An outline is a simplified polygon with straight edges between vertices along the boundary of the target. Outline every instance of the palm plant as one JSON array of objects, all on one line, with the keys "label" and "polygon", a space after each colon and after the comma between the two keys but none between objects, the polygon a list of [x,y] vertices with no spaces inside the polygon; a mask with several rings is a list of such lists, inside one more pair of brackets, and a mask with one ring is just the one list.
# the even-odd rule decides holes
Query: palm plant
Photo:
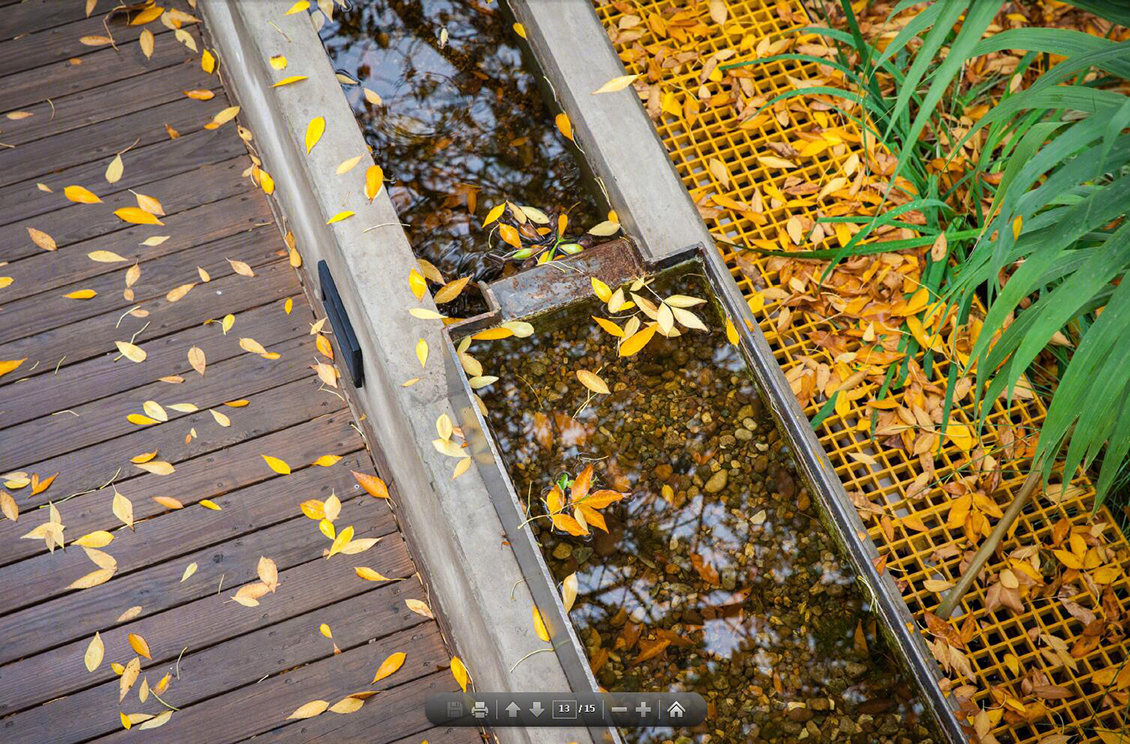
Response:
[{"label": "palm plant", "polygon": [[[1103,452],[1096,509],[1106,497],[1130,448],[1130,345],[1123,337],[1130,324],[1130,282],[1122,281],[1130,267],[1130,133],[1130,98],[1125,93],[1130,75],[1130,43],[1059,28],[1018,28],[984,36],[1006,3],[1002,0],[937,0],[924,6],[881,51],[866,39],[848,0],[840,0],[844,30],[822,27],[805,28],[836,45],[836,61],[798,53],[774,57],[829,65],[843,75],[848,88],[808,88],[783,94],[766,105],[794,95],[831,94],[850,104],[839,111],[898,157],[889,188],[905,190],[912,199],[873,216],[836,219],[860,222],[862,229],[841,249],[818,252],[833,262],[849,255],[934,244],[939,234],[947,235],[945,254],[932,256],[922,279],[929,290],[961,308],[960,321],[967,320],[975,296],[988,305],[983,328],[969,358],[976,367],[978,401],[982,423],[997,396],[1011,392],[1052,340],[1074,339],[1074,352],[1058,351],[1060,379],[1053,392],[1033,462],[1047,480],[1065,446],[1064,473],[1088,466]],[[1011,74],[968,85],[962,75],[978,58],[1009,49],[1025,52]],[[867,243],[878,227],[897,223],[911,209],[926,215],[925,225],[912,225],[923,237],[910,241]],[[1072,5],[1123,27],[1130,27],[1130,3],[1069,0]],[[944,180],[924,165],[941,157],[947,165],[962,156],[975,136],[981,136],[968,167],[959,178]],[[963,111],[992,94],[1000,100],[962,134],[953,126]],[[1060,58],[1026,87],[1008,86],[1007,80],[1050,58]],[[891,19],[922,2],[902,1],[891,11]],[[950,365],[950,395],[959,369]]]}]

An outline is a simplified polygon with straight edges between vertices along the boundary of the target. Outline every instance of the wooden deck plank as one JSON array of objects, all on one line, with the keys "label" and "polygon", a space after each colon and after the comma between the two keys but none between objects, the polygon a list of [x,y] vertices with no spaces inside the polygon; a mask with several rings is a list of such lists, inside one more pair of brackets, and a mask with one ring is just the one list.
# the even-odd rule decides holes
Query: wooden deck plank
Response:
[{"label": "wooden deck plank", "polygon": [[[145,401],[155,401],[164,408],[169,420],[160,426],[172,426],[182,438],[180,420],[192,416],[194,412],[179,412],[169,406],[173,404],[190,403],[202,411],[213,408],[233,420],[233,426],[239,426],[251,411],[224,406],[236,393],[242,400],[249,400],[274,388],[309,378],[309,361],[316,352],[313,338],[307,334],[272,347],[282,358],[272,361],[253,354],[252,360],[237,356],[211,365],[203,378],[194,372],[186,377],[184,383],[175,386],[160,381],[68,409],[69,414],[49,415],[5,430],[0,445],[0,462],[19,462],[30,453],[47,461],[68,453],[139,432],[138,427],[126,419],[128,413],[142,411]],[[208,423],[207,417],[195,416],[202,423]],[[167,453],[159,452],[158,459],[164,460]]]},{"label": "wooden deck plank", "polygon": [[[187,350],[194,346],[200,347],[210,365],[248,353],[230,341],[212,325],[201,325],[147,341],[147,365],[124,366],[113,361],[113,356],[108,354],[62,368],[58,373],[39,376],[34,385],[25,383],[5,388],[0,416],[0,429],[70,408],[146,384],[163,374],[154,374],[153,369],[188,378],[195,373],[187,361]],[[257,339],[276,339],[278,344],[307,333],[311,316],[303,294],[294,296],[293,312],[288,316],[279,301],[246,310],[237,315],[238,333]],[[11,375],[14,381],[22,380],[21,369]]]},{"label": "wooden deck plank", "polygon": [[[79,165],[97,161],[105,167],[116,154],[131,146],[138,147],[169,140],[166,124],[183,135],[200,130],[228,105],[226,97],[217,95],[213,100],[203,102],[185,98],[108,120],[55,137],[39,139],[19,147],[0,149],[0,173],[4,173],[6,182],[11,184],[27,180],[42,180],[50,174]],[[92,183],[81,184],[98,194],[118,190],[100,179]],[[68,184],[57,184],[60,192]]]},{"label": "wooden deck plank", "polygon": [[[261,458],[264,453],[284,459],[295,468],[307,465],[321,455],[352,450],[356,432],[349,425],[349,415],[337,398],[327,394],[312,396],[313,382],[304,379],[251,397],[245,415],[232,415],[230,427],[220,427],[206,410],[187,415],[175,422],[147,427],[120,438],[29,466],[26,471],[59,475],[48,490],[34,496],[17,495],[21,510],[33,515],[38,507],[76,493],[60,508],[65,523],[75,536],[105,527],[107,491],[84,493],[99,488],[119,476],[114,485],[134,502],[134,516],[139,519],[162,511],[150,498],[173,493],[186,505],[274,475]],[[155,450],[177,470],[166,477],[140,472],[129,463],[130,457]],[[1,564],[46,550],[41,541],[21,540],[0,554]],[[38,519],[29,518],[26,525],[5,520],[0,523],[0,541],[16,539],[47,516],[41,512]],[[194,427],[201,435],[184,445],[183,438]],[[215,471],[223,449],[223,471]]]},{"label": "wooden deck plank", "polygon": [[[148,28],[155,36],[155,46],[163,41],[161,37],[170,31],[160,22],[141,26],[128,25],[126,15],[119,13],[109,20],[104,12],[39,31],[29,33],[0,45],[0,75],[7,75],[29,71],[56,62],[85,57],[96,52],[102,48],[84,45],[78,39],[87,36],[105,36],[108,28],[115,42],[120,46],[132,43],[136,44],[142,30]],[[170,34],[167,42],[176,43]]]},{"label": "wooden deck plank", "polygon": [[[150,60],[136,43],[142,28],[112,25],[118,48],[84,46],[79,37],[104,33],[101,15],[114,12],[107,0],[87,19],[83,0],[0,0],[0,112],[25,109],[31,117],[4,120],[0,152],[0,259],[11,282],[0,295],[0,359],[27,359],[0,380],[0,471],[58,475],[43,492],[13,488],[20,518],[0,523],[0,741],[78,742],[132,740],[192,742],[328,740],[382,744],[420,732],[448,742],[477,742],[476,732],[435,730],[423,717],[421,702],[429,693],[457,689],[437,622],[406,607],[405,599],[427,600],[390,503],[365,494],[349,471],[376,471],[344,397],[320,383],[310,364],[324,359],[309,331],[315,318],[264,195],[244,174],[251,163],[234,121],[212,131],[203,126],[230,103],[219,76],[202,72],[199,53],[190,53],[160,21],[147,24],[157,42]],[[171,669],[180,672],[163,697],[180,709],[160,732],[122,731],[118,711],[158,713],[165,708],[154,696],[142,704],[135,690],[118,706],[118,679],[110,664],[133,658],[129,634],[144,636],[153,657],[142,665],[150,685]],[[326,556],[332,540],[299,507],[305,500],[339,498],[336,526],[380,541],[362,554]],[[310,698],[339,698],[362,689],[382,690],[355,715],[289,722],[285,716]],[[74,540],[98,529],[114,535],[103,551],[116,561],[113,578],[86,590],[71,584],[97,567]],[[278,565],[279,589],[250,609],[230,599],[240,586],[258,580],[256,566],[265,555]],[[157,227],[126,224],[112,212],[137,203],[131,189],[159,199],[166,213]],[[59,511],[67,547],[50,552],[42,539],[19,539],[49,518],[48,504]],[[370,684],[375,667],[394,650],[408,653],[405,665],[385,681]],[[168,420],[143,427],[126,420],[148,401],[159,401]],[[174,468],[167,476],[142,471],[130,458],[150,451]],[[102,197],[97,205],[74,205],[61,193],[67,185],[82,185]],[[105,643],[106,659],[91,673],[82,658],[96,631]],[[115,490],[131,500],[134,524],[128,528],[110,507]],[[130,340],[147,352],[141,364],[120,357],[114,342]],[[104,176],[111,157],[125,149],[123,176],[111,185]],[[368,583],[353,570],[363,564],[399,580]],[[240,348],[240,338],[251,338],[280,356],[272,360]],[[29,226],[51,235],[58,249],[48,252],[31,242]],[[197,345],[208,358],[204,376],[192,369],[187,351]],[[187,88],[216,90],[216,98],[203,103],[183,96]],[[93,250],[113,251],[125,260],[104,264],[88,258]],[[126,270],[136,262],[141,276],[124,295]],[[288,475],[276,473],[264,454],[289,462]],[[253,266],[254,277],[237,274],[227,258]],[[63,297],[78,288],[97,292],[89,301]],[[167,292],[190,282],[192,291],[170,302]],[[317,629],[329,622],[341,654]],[[229,313],[236,319],[226,335],[216,321]],[[312,464],[328,453],[341,458],[326,468]],[[158,246],[141,246],[151,236],[170,236]],[[158,503],[157,497],[176,497],[181,509]],[[197,410],[177,412],[173,403],[191,403]]]},{"label": "wooden deck plank", "polygon": [[[135,148],[127,154],[130,164],[112,191],[104,191],[103,198],[130,189],[142,189],[148,184],[190,171],[208,163],[218,163],[245,154],[243,143],[219,130],[200,130],[178,138]],[[0,185],[0,223],[5,225],[16,222],[49,230],[49,226],[29,220],[70,205],[61,193],[67,184],[95,184],[104,178],[106,162],[90,162],[45,177],[53,191],[49,192],[42,191],[35,181],[25,181],[10,185]]]},{"label": "wooden deck plank", "polygon": [[[26,359],[46,365],[41,372],[48,373],[64,356],[66,365],[105,353],[116,353],[115,341],[129,341],[135,332],[146,330],[133,341],[143,348],[147,339],[173,332],[213,319],[220,319],[226,311],[235,314],[273,299],[281,299],[293,291],[293,270],[284,260],[261,267],[254,279],[235,275],[220,278],[208,283],[207,291],[191,291],[175,303],[163,298],[149,304],[147,318],[128,317],[118,324],[119,313],[112,313],[89,318],[62,329],[49,330],[0,345],[0,359]],[[225,305],[217,307],[216,293],[222,293]],[[0,379],[0,388],[6,387],[4,380]]]},{"label": "wooden deck plank", "polygon": [[[107,236],[97,236],[56,251],[40,251],[6,266],[7,275],[13,280],[7,289],[13,290],[7,301],[12,301],[116,271],[123,276],[131,264],[171,254],[204,243],[210,243],[267,225],[271,219],[261,195],[243,192],[162,218],[163,226],[121,224],[121,228]],[[89,253],[96,250],[105,250],[112,245],[114,252],[124,260],[107,263],[91,260]],[[156,246],[144,246],[143,242],[152,236],[165,236],[167,240]],[[25,230],[21,243],[31,243]],[[187,271],[194,272],[196,267],[186,266]]]},{"label": "wooden deck plank", "polygon": [[[242,261],[254,269],[279,259],[274,226],[265,226],[169,255],[163,255],[139,263],[141,276],[132,286],[132,297],[124,297],[126,265],[101,264],[107,272],[9,302],[0,309],[0,344],[47,330],[71,324],[99,314],[121,312],[164,296],[171,290],[188,282],[195,282],[206,288],[197,269],[202,269],[214,280],[235,272],[227,259]],[[59,263],[66,258],[85,265],[89,259],[73,251],[57,251],[43,254],[44,258]],[[97,291],[97,296],[84,300],[76,300],[65,296],[80,290]],[[61,278],[68,278],[70,273],[60,273]]]},{"label": "wooden deck plank", "polygon": [[[169,66],[189,64],[180,45],[173,43],[156,44],[152,55],[148,60],[137,43],[126,43],[117,48],[105,47],[84,57],[81,64],[75,65],[65,60],[53,63],[29,72],[20,72],[0,78],[0,97],[6,110],[23,109],[51,98],[62,97],[122,80],[138,78],[155,69]],[[196,38],[197,46],[201,45],[198,30],[185,29]]]},{"label": "wooden deck plank", "polygon": [[[344,601],[258,629],[248,634],[184,656],[179,661],[180,676],[173,680],[162,698],[178,708],[191,706],[225,691],[252,684],[269,674],[275,674],[331,656],[334,643],[345,652],[372,640],[388,637],[388,644],[395,648],[412,637],[403,632],[421,624],[425,619],[403,609],[403,598],[409,593],[389,591],[390,585],[375,589],[364,587],[350,599],[366,604],[370,611],[358,613],[353,602]],[[57,730],[59,720],[77,719],[66,731],[71,740],[78,742],[122,728],[113,703],[119,694],[117,680],[111,680],[51,703],[27,711],[0,722],[0,732],[7,741],[50,741]],[[150,665],[147,661],[145,675],[152,685],[167,672],[173,672],[173,664]],[[152,704],[142,705],[132,693],[124,705],[132,712],[160,712]],[[324,622],[334,630],[333,642],[319,635],[317,629]],[[289,639],[287,643],[278,643],[281,638]]]},{"label": "wooden deck plank", "polygon": [[[383,596],[422,599],[422,591],[415,581],[369,583],[356,577],[355,565],[382,566],[390,575],[405,576],[413,569],[403,540],[391,533],[355,561],[324,560],[320,556],[286,567],[279,563],[279,589],[254,608],[241,607],[230,599],[241,584],[253,580],[258,556],[251,556],[246,568],[226,559],[231,555],[213,551],[187,558],[165,577],[181,602],[158,604],[157,598],[137,589],[118,594],[103,592],[99,611],[91,611],[80,603],[57,600],[49,604],[60,609],[73,607],[83,632],[72,635],[79,640],[53,642],[53,639],[33,638],[32,655],[14,664],[0,665],[0,714],[6,715],[27,708],[53,695],[64,695],[117,677],[108,660],[133,658],[127,636],[132,633],[146,638],[153,658],[146,666],[174,661],[184,647],[199,650],[293,616],[325,607],[376,587],[384,588]],[[95,631],[102,635],[108,662],[88,673],[81,659]],[[381,606],[388,607],[386,622],[407,612],[397,601],[365,609],[382,615]],[[181,585],[179,577],[191,558],[203,559],[196,575]],[[122,625],[113,620],[134,604],[143,608],[140,617]],[[224,591],[216,592],[221,577],[225,577]],[[272,546],[271,557],[277,561],[278,546]],[[212,564],[214,554],[223,560],[220,564]]]},{"label": "wooden deck plank", "polygon": [[[132,78],[21,108],[33,115],[27,118],[13,121],[4,128],[3,142],[18,147],[45,137],[50,137],[183,98],[185,89],[211,89],[218,95],[223,95],[222,87],[215,76],[209,76],[197,67],[191,67],[187,71],[178,66],[158,70],[146,75],[142,85]],[[108,97],[115,101],[113,108],[103,105]]]},{"label": "wooden deck plank", "polygon": [[[447,663],[448,659],[438,632],[432,625],[410,629],[408,638],[398,636],[362,646],[332,658],[320,661],[182,710],[154,733],[164,741],[174,741],[184,744],[229,744],[270,731],[270,742],[372,741],[374,733],[382,738],[428,728],[421,706],[426,695],[447,691],[456,683],[449,673],[434,673],[436,666]],[[277,725],[300,706],[317,698],[335,702],[352,693],[365,690],[382,691],[357,713],[345,716],[328,713],[315,719],[291,722],[279,729]],[[377,667],[389,654],[407,647],[412,650],[403,667],[392,676],[375,683],[370,682]],[[94,740],[100,744],[114,744],[132,741],[130,732],[119,729],[116,733]],[[337,735],[326,736],[322,733],[351,728],[350,723],[368,728],[368,732],[356,731],[348,738]],[[240,715],[216,716],[217,709],[240,711]],[[380,722],[380,728],[371,728],[374,720]],[[420,679],[421,684],[405,684]],[[372,714],[362,715],[370,707]]]},{"label": "wooden deck plank", "polygon": [[478,729],[449,727],[445,728],[434,727],[395,741],[390,744],[420,744],[424,742],[431,744],[482,744],[485,740],[481,737]]},{"label": "wooden deck plank", "polygon": [[[342,501],[342,526],[351,523],[356,512],[353,502],[357,495],[352,488],[354,481],[348,470],[366,467],[356,451],[363,449],[358,439],[355,452],[341,452],[344,464],[331,475],[309,468],[296,472],[292,478],[273,479],[215,498],[214,502],[224,508],[218,511],[188,506],[184,509],[159,511],[148,518],[143,529],[121,529],[121,523],[109,516],[103,519],[103,528],[113,530],[116,536],[110,549],[118,565],[116,576],[120,577],[187,553],[298,517],[300,503],[311,498],[326,499],[336,491]],[[41,553],[19,562],[0,576],[0,606],[0,614],[17,611],[32,602],[41,602],[65,594],[68,586],[59,577],[82,575],[90,570],[90,559],[80,550],[66,550],[60,555]],[[382,533],[396,530],[390,514],[378,511],[373,527]],[[33,597],[19,590],[30,583],[38,588]]]}]

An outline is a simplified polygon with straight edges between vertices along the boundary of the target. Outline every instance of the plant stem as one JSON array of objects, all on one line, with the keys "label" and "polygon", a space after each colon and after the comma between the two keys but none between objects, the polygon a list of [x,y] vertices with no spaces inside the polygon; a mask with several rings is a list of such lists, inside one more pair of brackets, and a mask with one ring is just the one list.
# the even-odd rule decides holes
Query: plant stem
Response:
[{"label": "plant stem", "polygon": [[994,552],[1005,534],[1033,496],[1041,479],[1042,469],[1038,463],[1031,466],[1028,476],[1002,518],[974,556],[970,564],[958,582],[944,598],[936,613],[943,620],[948,619]]}]

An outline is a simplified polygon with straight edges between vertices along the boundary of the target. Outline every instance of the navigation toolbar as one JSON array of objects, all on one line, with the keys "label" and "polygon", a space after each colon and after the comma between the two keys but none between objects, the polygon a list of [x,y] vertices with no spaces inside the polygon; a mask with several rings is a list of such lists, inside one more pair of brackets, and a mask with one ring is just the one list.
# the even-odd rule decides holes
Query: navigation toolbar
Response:
[{"label": "navigation toolbar", "polygon": [[425,710],[429,722],[438,726],[549,727],[556,726],[675,727],[694,727],[706,718],[707,708],[705,700],[698,693],[441,693],[428,699]]}]

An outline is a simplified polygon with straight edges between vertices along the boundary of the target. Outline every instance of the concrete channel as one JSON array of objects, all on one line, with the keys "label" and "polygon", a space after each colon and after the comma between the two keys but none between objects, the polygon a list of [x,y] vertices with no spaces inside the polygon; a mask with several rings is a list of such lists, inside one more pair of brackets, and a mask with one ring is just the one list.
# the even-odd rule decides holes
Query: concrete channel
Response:
[{"label": "concrete channel", "polygon": [[[478,689],[496,692],[597,690],[597,684],[531,531],[520,529],[522,515],[514,490],[457,359],[453,341],[472,332],[555,308],[591,293],[588,278],[595,275],[613,287],[630,278],[688,261],[698,262],[739,335],[742,352],[819,505],[824,524],[851,563],[890,644],[921,687],[921,694],[950,744],[965,741],[951,702],[938,687],[940,673],[891,577],[874,570],[877,551],[812,430],[632,88],[600,97],[591,92],[624,70],[588,0],[526,0],[511,5],[559,105],[572,120],[576,139],[630,237],[570,257],[570,281],[548,267],[537,267],[484,287],[490,311],[452,327],[411,317],[408,307],[436,308],[427,295],[418,303],[406,281],[417,262],[385,189],[370,203],[363,194],[358,174],[349,182],[334,173],[339,162],[360,155],[359,174],[373,161],[319,39],[304,13],[284,17],[276,4],[256,1],[198,0],[226,82],[241,106],[240,118],[254,134],[252,145],[276,183],[275,207],[280,226],[295,236],[311,300],[322,298],[317,266],[324,261],[357,336],[364,382],[348,392],[372,449],[391,478],[396,512],[424,569],[433,604]],[[435,422],[443,412],[462,424],[477,465],[453,481],[452,459],[434,450]],[[492,732],[502,742],[619,742],[616,730],[498,728]],[[284,53],[292,68],[310,77],[303,84],[272,89],[267,59]],[[302,144],[307,122],[318,115],[326,119],[325,135],[310,154]],[[546,653],[529,620],[534,606],[542,613],[557,653]],[[433,353],[423,372],[413,349],[421,337]],[[328,219],[344,209],[356,212],[352,218],[327,225]]]}]

